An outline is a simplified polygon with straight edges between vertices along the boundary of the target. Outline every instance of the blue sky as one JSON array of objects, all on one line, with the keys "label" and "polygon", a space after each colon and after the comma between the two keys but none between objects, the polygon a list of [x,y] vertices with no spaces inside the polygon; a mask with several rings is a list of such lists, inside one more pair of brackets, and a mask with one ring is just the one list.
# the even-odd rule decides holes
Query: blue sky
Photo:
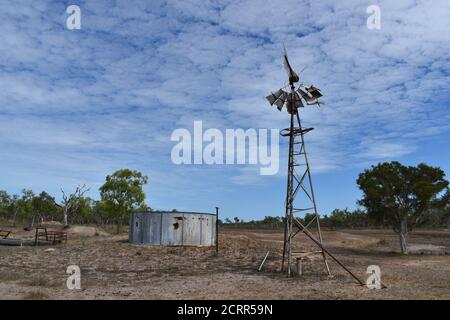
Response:
[{"label": "blue sky", "polygon": [[[316,128],[306,136],[319,210],[323,215],[335,208],[355,208],[355,202],[360,196],[355,181],[359,172],[381,161],[396,160],[413,165],[423,162],[441,167],[450,174],[449,104],[450,100],[450,1],[292,1],[232,0],[218,1],[1,1],[0,9],[0,188],[18,194],[22,188],[32,188],[36,193],[44,189],[60,199],[60,189],[73,190],[77,184],[86,183],[91,189],[90,196],[98,199],[98,189],[107,174],[124,167],[139,170],[149,176],[149,183],[145,188],[150,206],[160,209],[211,211],[216,206],[220,206],[224,217],[238,216],[246,220],[272,215],[282,215],[285,192],[286,143],[281,144],[280,173],[273,176],[260,176],[258,166],[229,165],[217,166],[172,164],[170,135],[176,128],[192,128],[194,120],[202,120],[204,128],[285,128],[288,123],[288,113],[280,113],[269,106],[264,97],[285,84],[286,73],[282,68],[283,43],[287,43],[291,62],[297,70],[307,66],[301,77],[322,90],[327,107],[304,109],[304,125]],[[65,7],[75,3],[81,7],[81,30],[67,30]],[[375,3],[381,7],[381,30],[368,30],[366,7]]]}]

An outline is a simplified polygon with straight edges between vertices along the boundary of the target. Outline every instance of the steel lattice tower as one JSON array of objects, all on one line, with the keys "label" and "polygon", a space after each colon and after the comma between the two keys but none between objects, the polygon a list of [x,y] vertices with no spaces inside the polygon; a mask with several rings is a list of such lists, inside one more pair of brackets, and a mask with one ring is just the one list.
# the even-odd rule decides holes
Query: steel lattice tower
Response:
[{"label": "steel lattice tower", "polygon": [[[285,225],[283,252],[281,266],[281,270],[285,271],[285,264],[287,259],[287,274],[291,277],[292,269],[292,258],[297,254],[303,257],[313,254],[321,254],[327,273],[331,275],[327,259],[327,255],[362,285],[365,284],[347,268],[332,254],[323,246],[320,225],[320,217],[318,213],[312,182],[311,174],[305,144],[305,134],[309,132],[314,128],[303,128],[299,111],[304,105],[302,100],[308,105],[316,105],[320,107],[323,103],[318,100],[322,95],[320,90],[311,85],[307,87],[302,84],[296,90],[295,83],[299,82],[299,77],[290,65],[285,48],[284,59],[284,65],[289,77],[290,94],[281,89],[265,97],[271,105],[276,105],[280,112],[286,104],[290,119],[290,127],[281,131],[281,135],[289,138],[289,150],[287,184],[285,207]],[[293,252],[293,239],[301,232],[306,235],[320,249],[317,251]],[[295,214],[302,214],[306,217],[310,217],[310,221],[301,221]],[[268,252],[259,269],[259,271],[267,258]],[[310,231],[314,227],[317,235]]]},{"label": "steel lattice tower", "polygon": [[[323,259],[328,275],[331,275],[325,253],[322,249],[322,236],[320,228],[320,217],[317,211],[317,208],[305,143],[304,135],[314,129],[312,128],[303,128],[301,122],[299,111],[295,103],[298,98],[296,94],[294,84],[291,82],[291,97],[288,101],[288,110],[290,110],[290,128],[283,130],[281,134],[289,137],[289,150],[288,165],[287,186],[285,206],[285,227],[282,263],[281,269],[284,270],[286,259],[287,261],[287,272],[289,277],[291,275],[292,257],[292,242],[295,236],[301,231],[306,232],[315,224],[317,229],[318,239],[320,246],[320,253],[323,257]],[[313,218],[304,225],[295,215],[297,212]],[[305,203],[299,203],[296,199],[299,192],[306,196],[302,199],[306,199]],[[305,254],[318,252],[301,252]]]}]

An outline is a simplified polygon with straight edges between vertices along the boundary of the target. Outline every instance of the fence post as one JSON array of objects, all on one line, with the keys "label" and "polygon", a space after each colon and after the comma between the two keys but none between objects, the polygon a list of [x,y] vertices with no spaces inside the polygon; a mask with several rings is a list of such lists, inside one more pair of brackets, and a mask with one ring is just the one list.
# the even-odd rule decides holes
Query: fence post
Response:
[{"label": "fence post", "polygon": [[219,229],[219,207],[216,207],[216,239],[215,243],[216,247],[215,249],[216,255],[218,255],[219,247],[219,239],[218,235]]}]

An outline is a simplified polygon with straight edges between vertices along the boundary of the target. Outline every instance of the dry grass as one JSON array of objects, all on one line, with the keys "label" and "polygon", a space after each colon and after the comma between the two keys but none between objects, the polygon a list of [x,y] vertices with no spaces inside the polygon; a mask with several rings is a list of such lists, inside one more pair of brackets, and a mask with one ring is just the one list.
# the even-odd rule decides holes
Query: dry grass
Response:
[{"label": "dry grass", "polygon": [[17,281],[21,279],[21,276],[18,274],[13,272],[7,271],[1,271],[0,274],[0,283],[13,282]]},{"label": "dry grass", "polygon": [[[127,234],[92,237],[72,236],[66,245],[55,246],[55,252],[45,252],[46,247],[10,247],[0,246],[0,298],[13,298],[22,299],[26,292],[34,299],[45,298],[74,299],[294,299],[419,299],[426,297],[437,299],[450,299],[450,255],[420,255],[402,256],[398,254],[398,237],[389,230],[364,230],[324,231],[323,235],[326,247],[340,259],[344,264],[365,281],[367,265],[378,264],[382,271],[382,280],[389,288],[382,290],[369,290],[356,284],[336,263],[330,262],[334,278],[328,279],[321,259],[305,262],[305,276],[288,279],[279,271],[283,237],[282,230],[239,230],[222,228],[220,234],[220,251],[218,257],[214,253],[214,248],[190,247],[166,247],[134,245],[126,242]],[[450,245],[450,233],[427,231],[411,234],[411,244],[445,244],[447,252]],[[65,283],[68,276],[66,272],[67,265],[80,265],[82,290],[68,290]],[[316,249],[306,237],[300,234],[295,238],[294,249]],[[268,250],[270,253],[262,272],[255,271]]]},{"label": "dry grass", "polygon": [[43,276],[38,276],[40,275],[33,277],[30,279],[23,281],[23,284],[27,286],[37,287],[41,287],[46,288],[56,287],[61,284],[54,280],[51,280]]},{"label": "dry grass", "polygon": [[47,300],[48,298],[48,296],[43,292],[38,290],[36,291],[31,291],[26,294],[23,297],[24,300]]}]

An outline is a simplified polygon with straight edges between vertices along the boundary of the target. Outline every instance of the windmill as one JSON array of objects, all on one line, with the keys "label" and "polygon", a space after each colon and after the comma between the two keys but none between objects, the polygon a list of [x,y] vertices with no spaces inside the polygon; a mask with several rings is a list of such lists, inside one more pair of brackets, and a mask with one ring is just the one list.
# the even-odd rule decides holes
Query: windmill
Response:
[{"label": "windmill", "polygon": [[[280,112],[285,105],[290,117],[290,127],[282,130],[279,134],[289,138],[289,151],[287,185],[285,205],[285,221],[284,240],[281,270],[285,271],[285,265],[287,261],[287,274],[291,277],[293,257],[297,259],[297,270],[300,274],[299,266],[303,258],[316,254],[321,256],[327,273],[331,276],[331,272],[327,260],[327,256],[331,258],[362,285],[365,284],[349,270],[332,254],[323,246],[322,234],[320,227],[320,217],[318,213],[313,187],[312,179],[305,144],[304,135],[314,129],[302,127],[299,109],[307,105],[315,105],[319,106],[324,103],[318,100],[322,97],[321,91],[312,85],[306,86],[301,82],[296,91],[295,85],[301,79],[292,67],[289,61],[286,48],[285,47],[283,64],[288,74],[290,92],[283,91],[287,86],[276,91],[266,97],[270,104],[276,106]],[[293,240],[301,231],[318,247],[318,251],[293,251]],[[306,217],[310,217],[310,221],[302,221],[296,214],[302,214]],[[311,230],[315,227],[315,232]]]}]

